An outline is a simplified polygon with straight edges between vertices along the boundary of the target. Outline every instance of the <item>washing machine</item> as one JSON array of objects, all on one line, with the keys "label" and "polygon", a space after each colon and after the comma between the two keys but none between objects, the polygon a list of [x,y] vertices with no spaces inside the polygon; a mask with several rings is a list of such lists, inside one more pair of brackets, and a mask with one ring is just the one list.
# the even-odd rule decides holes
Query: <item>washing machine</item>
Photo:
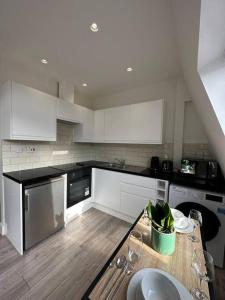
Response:
[{"label": "washing machine", "polygon": [[[194,207],[195,203],[199,204],[210,211],[209,213],[217,220],[218,228],[215,228],[215,234],[213,234],[207,242],[206,238],[206,244],[207,250],[213,255],[215,265],[219,267],[223,268],[224,264],[224,259],[225,237],[225,194],[212,193],[207,191],[194,189],[187,187],[171,184],[169,190],[169,201],[170,207],[175,208],[179,205],[181,207],[181,203],[189,202],[189,204],[192,203]],[[203,223],[207,224],[208,228],[212,228],[214,223],[206,217],[205,220],[203,217]]]}]

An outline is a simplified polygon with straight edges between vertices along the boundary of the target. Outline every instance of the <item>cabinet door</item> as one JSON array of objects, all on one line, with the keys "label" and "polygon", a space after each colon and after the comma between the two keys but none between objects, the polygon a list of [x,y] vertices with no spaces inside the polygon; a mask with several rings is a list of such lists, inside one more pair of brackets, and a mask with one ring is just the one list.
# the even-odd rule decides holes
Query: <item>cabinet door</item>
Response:
[{"label": "cabinet door", "polygon": [[12,85],[12,138],[17,139],[56,141],[56,98],[52,96],[31,88],[13,82]]},{"label": "cabinet door", "polygon": [[95,169],[95,180],[94,193],[95,201],[99,204],[117,211],[120,211],[120,183],[119,176],[120,178],[120,173],[97,169]]},{"label": "cabinet door", "polygon": [[157,202],[156,201],[156,190],[154,189],[136,185],[123,182],[121,182],[120,187],[120,194],[121,208],[121,212],[132,217],[136,218],[145,207],[148,202],[150,201],[153,203]]},{"label": "cabinet door", "polygon": [[107,141],[118,142],[122,142],[130,139],[130,106],[120,106],[122,107],[118,107],[107,109],[105,111],[105,140]]},{"label": "cabinet door", "polygon": [[163,119],[163,100],[158,100],[156,101],[150,101],[131,105],[130,117],[131,119],[131,125],[130,129],[131,133],[131,140],[135,141],[139,141],[145,143],[162,143]]},{"label": "cabinet door", "polygon": [[145,207],[147,204],[149,200],[147,197],[144,197],[137,195],[132,194],[125,192],[122,191],[120,196],[121,200],[121,212],[127,215],[132,217],[137,218],[138,216]]},{"label": "cabinet door", "polygon": [[75,126],[75,134],[74,141],[77,142],[92,142],[93,138],[93,132],[94,116],[94,112],[91,110],[85,107],[78,105],[77,104],[78,111],[79,117],[80,115],[80,120],[81,124]]},{"label": "cabinet door", "polygon": [[57,119],[67,121],[69,122],[80,123],[81,119],[80,113],[78,105],[71,103],[61,99],[58,99],[57,102]]},{"label": "cabinet door", "polygon": [[105,135],[105,110],[98,110],[94,111],[94,141],[104,141]]}]

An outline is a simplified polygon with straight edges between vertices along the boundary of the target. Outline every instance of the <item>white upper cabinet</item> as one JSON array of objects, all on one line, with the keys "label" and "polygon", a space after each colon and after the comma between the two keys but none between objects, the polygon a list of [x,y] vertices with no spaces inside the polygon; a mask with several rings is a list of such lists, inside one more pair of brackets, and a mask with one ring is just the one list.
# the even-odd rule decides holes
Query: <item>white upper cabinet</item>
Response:
[{"label": "white upper cabinet", "polygon": [[110,108],[105,110],[105,141],[112,142],[125,142],[130,139],[130,107],[131,106],[127,105],[125,106]]},{"label": "white upper cabinet", "polygon": [[158,144],[162,143],[163,123],[163,100],[158,100],[156,101],[150,101],[142,103],[134,104],[130,105],[130,117],[131,121],[130,126],[130,131],[131,137],[129,138],[133,141],[144,143]]},{"label": "white upper cabinet", "polygon": [[78,126],[75,131],[75,142],[101,142],[110,143],[157,144],[161,144],[163,137],[163,114],[164,100],[157,100],[155,101],[151,101],[106,109],[93,111],[83,107],[81,113],[81,123],[83,124]]},{"label": "white upper cabinet", "polygon": [[72,103],[69,102],[61,99],[57,99],[57,115],[56,113],[57,119],[70,122],[76,123],[80,123],[81,121],[81,119],[80,106],[76,104]]},{"label": "white upper cabinet", "polygon": [[94,111],[94,126],[93,141],[98,142],[104,142],[105,136],[105,110],[98,110]]},{"label": "white upper cabinet", "polygon": [[94,115],[94,111],[85,107],[77,105],[78,111],[78,113],[80,117],[80,124],[76,125],[75,126],[74,141],[77,142],[92,142],[93,140],[93,133]]},{"label": "white upper cabinet", "polygon": [[2,139],[28,140],[56,141],[56,102],[57,98],[37,90],[12,81],[7,81],[1,88],[1,115]]}]

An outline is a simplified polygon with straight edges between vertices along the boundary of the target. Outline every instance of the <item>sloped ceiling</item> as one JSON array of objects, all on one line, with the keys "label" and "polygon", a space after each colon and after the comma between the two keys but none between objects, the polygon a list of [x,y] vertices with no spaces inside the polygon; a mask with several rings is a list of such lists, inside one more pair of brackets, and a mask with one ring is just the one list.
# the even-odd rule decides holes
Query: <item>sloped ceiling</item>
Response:
[{"label": "sloped ceiling", "polygon": [[[198,54],[199,46],[200,21],[201,11],[201,6],[205,0],[173,0],[173,7],[176,24],[177,36],[182,68],[185,80],[199,115],[205,128],[210,143],[220,164],[224,174],[225,174],[225,138],[223,131],[212,104],[209,93],[203,83],[200,72],[198,72],[198,66],[199,58]],[[209,51],[201,61],[201,63],[212,60],[213,54]],[[218,0],[213,0],[215,8]],[[219,31],[213,33],[213,34],[220,35]],[[221,53],[219,49],[217,49],[216,54]],[[218,17],[215,13],[215,18]]]},{"label": "sloped ceiling", "polygon": [[202,0],[201,5],[199,40],[198,69],[201,78],[210,100],[223,132],[225,135],[225,0],[216,0],[212,1],[208,0]]}]

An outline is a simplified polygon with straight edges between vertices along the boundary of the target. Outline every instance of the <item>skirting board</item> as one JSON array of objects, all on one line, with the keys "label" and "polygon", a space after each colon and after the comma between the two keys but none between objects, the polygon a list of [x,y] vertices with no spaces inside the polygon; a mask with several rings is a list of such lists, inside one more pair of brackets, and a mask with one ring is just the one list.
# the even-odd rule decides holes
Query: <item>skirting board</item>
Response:
[{"label": "skirting board", "polygon": [[92,207],[93,207],[91,200],[91,198],[89,198],[67,209],[66,210],[65,215],[66,213],[65,220],[65,226],[74,219],[83,213],[88,210]]},{"label": "skirting board", "polygon": [[78,204],[73,207],[72,207],[67,210],[67,214],[65,223],[67,224],[83,213],[91,208],[95,208],[104,212],[117,218],[125,221],[129,223],[133,223],[135,220],[135,218],[128,216],[119,212],[106,207],[95,202],[89,202],[89,201],[86,203],[81,202],[84,204],[82,206]]},{"label": "skirting board", "polygon": [[5,225],[1,223],[0,224],[0,233],[3,237],[3,235],[6,235],[7,231],[6,233],[7,229],[6,225]]}]

